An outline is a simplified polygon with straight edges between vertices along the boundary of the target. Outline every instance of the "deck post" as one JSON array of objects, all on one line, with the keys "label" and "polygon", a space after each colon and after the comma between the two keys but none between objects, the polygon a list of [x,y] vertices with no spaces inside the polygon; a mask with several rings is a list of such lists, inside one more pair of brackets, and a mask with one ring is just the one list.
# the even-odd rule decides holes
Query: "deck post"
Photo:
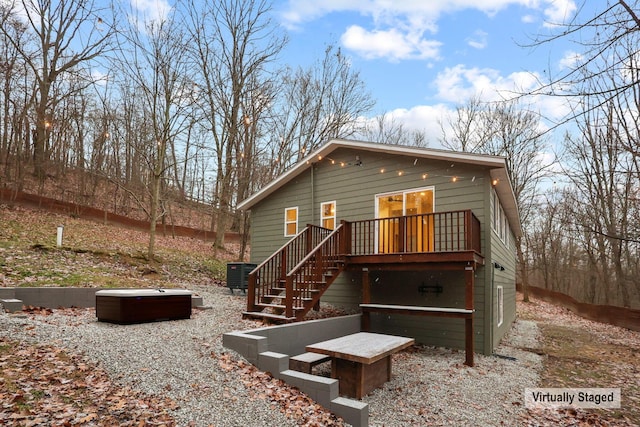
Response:
[{"label": "deck post", "polygon": [[464,216],[464,222],[465,244],[465,250],[470,250],[475,249],[473,246],[473,236],[472,219],[471,210],[466,210]]},{"label": "deck post", "polygon": [[285,284],[286,289],[285,294],[285,313],[286,317],[291,318],[294,316],[293,305],[293,276],[287,276]]},{"label": "deck post", "polygon": [[[465,365],[472,367],[474,366],[474,348],[473,315],[472,313],[468,318],[465,319]],[[472,265],[467,265],[465,268],[465,308],[469,310],[474,310],[474,282],[475,270]]]},{"label": "deck post", "polygon": [[251,312],[255,310],[256,281],[257,273],[250,273],[248,277],[247,296],[247,311]]},{"label": "deck post", "polygon": [[[369,270],[365,267],[362,271],[362,303],[367,304],[371,303],[371,293],[369,275]],[[366,332],[370,330],[370,312],[364,309],[362,313],[361,329]]]},{"label": "deck post", "polygon": [[313,225],[311,224],[307,224],[306,228],[305,237],[305,254],[308,254],[314,247],[314,243],[315,230]]},{"label": "deck post", "polygon": [[351,254],[351,234],[352,228],[351,223],[345,220],[341,220],[342,229],[340,231],[340,247],[339,249],[340,255],[347,255]]}]

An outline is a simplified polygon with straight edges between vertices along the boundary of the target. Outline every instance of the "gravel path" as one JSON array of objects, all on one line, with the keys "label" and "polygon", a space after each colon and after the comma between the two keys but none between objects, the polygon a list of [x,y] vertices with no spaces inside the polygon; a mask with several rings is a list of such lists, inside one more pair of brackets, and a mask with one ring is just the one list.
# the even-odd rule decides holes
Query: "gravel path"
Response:
[{"label": "gravel path", "polygon": [[[266,399],[258,398],[243,383],[237,371],[225,369],[219,359],[230,351],[222,347],[222,334],[229,331],[256,327],[257,323],[240,319],[239,313],[244,307],[244,296],[231,294],[225,287],[194,289],[212,309],[195,312],[189,320],[121,326],[96,321],[94,310],[85,310],[75,317],[56,310],[49,316],[0,315],[0,334],[15,339],[52,344],[82,353],[105,368],[111,376],[148,394],[166,396],[176,401],[180,407],[173,414],[180,426],[296,426],[296,421],[286,417]],[[476,355],[476,368],[463,366],[464,353],[441,348],[417,347],[394,356],[393,380],[363,399],[370,404],[370,426],[474,425],[479,426],[516,425],[523,407],[522,400],[524,388],[536,386],[542,364],[541,357],[520,348],[536,348],[538,332],[534,322],[518,321],[496,353],[504,357]],[[232,352],[232,360],[239,361],[241,357]]]}]

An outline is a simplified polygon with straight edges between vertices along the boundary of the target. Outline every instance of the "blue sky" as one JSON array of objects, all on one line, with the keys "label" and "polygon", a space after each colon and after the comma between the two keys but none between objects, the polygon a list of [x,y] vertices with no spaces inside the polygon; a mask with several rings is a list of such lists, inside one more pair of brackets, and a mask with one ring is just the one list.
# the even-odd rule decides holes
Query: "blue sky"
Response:
[{"label": "blue sky", "polygon": [[[282,64],[307,66],[323,57],[326,46],[332,44],[339,46],[358,71],[377,103],[368,120],[383,113],[406,128],[425,131],[429,145],[436,147],[441,136],[441,122],[446,123],[458,105],[463,105],[474,96],[486,101],[497,100],[537,88],[548,72],[557,75],[567,70],[579,55],[579,46],[562,39],[534,48],[523,47],[540,35],[547,35],[559,30],[558,24],[572,20],[579,11],[582,21],[606,6],[604,1],[567,0],[271,0],[273,18],[289,36],[289,41],[280,58]],[[536,109],[551,120],[561,118],[570,112],[563,98],[527,98],[527,107]],[[170,10],[173,0],[130,0],[133,8],[160,18]]]},{"label": "blue sky", "polygon": [[[571,0],[273,0],[274,17],[288,31],[290,42],[281,58],[290,65],[305,64],[322,57],[326,44],[336,43],[351,60],[377,101],[374,114],[387,112],[411,128],[425,129],[429,134],[440,133],[438,122],[457,105],[464,104],[471,96],[479,96],[485,100],[494,100],[519,90],[534,89],[536,77],[542,76],[550,68],[553,73],[560,73],[576,56],[575,47],[563,40],[535,48],[521,47],[538,34],[547,34],[554,29],[553,23],[560,23],[572,18],[583,4]],[[560,99],[534,99],[535,106],[551,117],[559,117],[568,112]],[[603,7],[599,2],[592,2],[584,8]],[[580,14],[591,14],[592,10],[582,10]]]}]

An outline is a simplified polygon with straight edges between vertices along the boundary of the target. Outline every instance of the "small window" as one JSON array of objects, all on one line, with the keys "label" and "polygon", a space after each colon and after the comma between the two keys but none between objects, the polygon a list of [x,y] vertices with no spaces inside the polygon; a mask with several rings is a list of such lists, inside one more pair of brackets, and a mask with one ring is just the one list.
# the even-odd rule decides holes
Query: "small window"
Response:
[{"label": "small window", "polygon": [[501,326],[503,322],[504,318],[504,303],[503,286],[497,286],[497,326]]},{"label": "small window", "polygon": [[293,207],[287,208],[285,210],[284,233],[285,237],[295,236],[298,232],[298,207]]},{"label": "small window", "polygon": [[321,211],[320,215],[321,221],[321,226],[331,230],[335,229],[336,217],[336,204],[335,201],[321,203]]}]

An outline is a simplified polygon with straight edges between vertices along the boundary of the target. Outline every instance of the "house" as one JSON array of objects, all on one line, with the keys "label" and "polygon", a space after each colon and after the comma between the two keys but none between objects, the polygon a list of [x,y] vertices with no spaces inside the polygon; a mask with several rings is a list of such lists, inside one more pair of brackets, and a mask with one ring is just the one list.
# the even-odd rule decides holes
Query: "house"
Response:
[{"label": "house", "polygon": [[490,355],[516,317],[516,238],[522,234],[519,216],[504,157],[338,139],[334,138],[239,205],[239,209],[251,211],[251,262],[260,265],[250,274],[246,316],[261,317],[283,322],[302,320],[305,314],[323,302],[363,311],[363,329],[416,338],[416,343],[466,349],[466,363],[473,366],[473,351]]}]

